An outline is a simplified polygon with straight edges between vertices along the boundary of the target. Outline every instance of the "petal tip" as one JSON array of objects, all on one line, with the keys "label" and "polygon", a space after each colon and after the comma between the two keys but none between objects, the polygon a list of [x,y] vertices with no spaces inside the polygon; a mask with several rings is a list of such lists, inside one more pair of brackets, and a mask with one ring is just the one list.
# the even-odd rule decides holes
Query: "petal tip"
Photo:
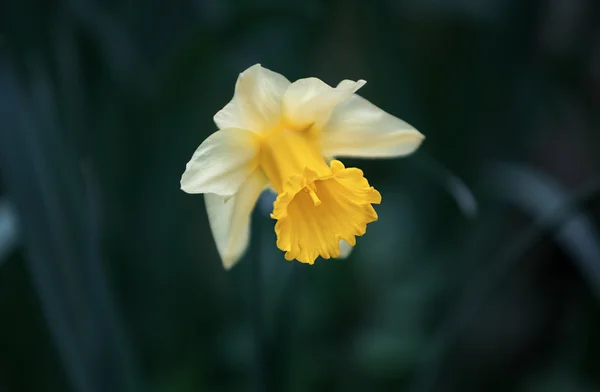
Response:
[{"label": "petal tip", "polygon": [[240,258],[235,258],[231,256],[228,257],[224,258],[223,257],[222,262],[223,267],[226,271],[230,271],[237,263],[239,259]]},{"label": "petal tip", "polygon": [[239,77],[242,78],[249,72],[256,69],[258,70],[262,69],[262,65],[259,63],[257,63],[249,67],[240,73]]},{"label": "petal tip", "polygon": [[414,135],[416,142],[417,140],[417,144],[416,148],[417,148],[426,140],[426,136],[420,132],[418,130],[414,129],[415,135]]},{"label": "petal tip", "polygon": [[191,188],[188,183],[187,185],[188,179],[186,178],[187,170],[182,176],[180,180],[180,189],[184,192],[189,194],[193,194],[194,193],[191,189]]}]

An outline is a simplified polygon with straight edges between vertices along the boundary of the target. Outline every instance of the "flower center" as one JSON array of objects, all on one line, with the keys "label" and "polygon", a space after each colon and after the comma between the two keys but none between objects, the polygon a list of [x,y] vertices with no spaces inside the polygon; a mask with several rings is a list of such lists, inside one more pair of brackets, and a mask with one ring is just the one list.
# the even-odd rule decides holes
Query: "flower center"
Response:
[{"label": "flower center", "polygon": [[[330,173],[330,169],[320,153],[317,141],[310,137],[309,132],[284,129],[282,130],[278,129],[268,133],[262,140],[260,158],[260,164],[266,175],[278,194],[282,193],[285,184],[290,177],[300,174],[307,168],[323,176]],[[313,187],[314,200],[318,200],[315,189]]]},{"label": "flower center", "polygon": [[315,182],[308,184],[304,189],[305,192],[309,193],[315,207],[320,205],[321,201],[318,197],[316,193],[317,189]]}]

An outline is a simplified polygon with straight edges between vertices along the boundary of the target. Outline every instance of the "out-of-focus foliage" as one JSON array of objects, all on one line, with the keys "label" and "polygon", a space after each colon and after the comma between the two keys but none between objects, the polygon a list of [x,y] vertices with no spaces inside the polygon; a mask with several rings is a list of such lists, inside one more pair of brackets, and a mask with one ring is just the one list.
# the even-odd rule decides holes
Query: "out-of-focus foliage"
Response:
[{"label": "out-of-focus foliage", "polygon": [[[600,189],[600,3],[590,0],[413,0],[343,1],[207,0],[183,1],[5,0],[0,7],[0,200],[10,200],[12,225],[11,250],[0,251],[0,391],[241,391],[245,390],[296,391],[590,391],[599,390],[600,301]],[[275,247],[273,221],[268,218],[268,199],[254,212],[252,249],[230,273],[222,269],[207,223],[202,196],[180,192],[179,177],[196,146],[216,128],[211,117],[230,99],[237,74],[257,61],[293,80],[314,75],[333,85],[343,79],[368,79],[360,94],[417,127],[428,139],[410,159],[356,162],[383,195],[379,216],[348,260],[318,260],[314,267],[289,263]]]}]

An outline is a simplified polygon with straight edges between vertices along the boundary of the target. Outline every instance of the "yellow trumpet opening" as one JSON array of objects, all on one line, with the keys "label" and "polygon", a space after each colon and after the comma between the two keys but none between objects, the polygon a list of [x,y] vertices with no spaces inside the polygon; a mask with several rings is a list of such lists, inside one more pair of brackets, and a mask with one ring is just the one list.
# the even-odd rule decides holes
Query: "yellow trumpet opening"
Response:
[{"label": "yellow trumpet opening", "polygon": [[367,224],[377,220],[377,215],[372,205],[381,203],[381,194],[368,184],[361,170],[354,168],[347,168],[339,161],[333,159],[329,172],[324,175],[306,167],[301,174],[291,176],[283,186],[283,190],[276,199],[271,217],[277,220],[275,227],[278,248],[286,252],[284,257],[288,260],[296,259],[301,262],[313,264],[318,255],[326,259],[340,256],[339,241],[343,240],[354,246],[356,242],[356,237],[365,234]]}]

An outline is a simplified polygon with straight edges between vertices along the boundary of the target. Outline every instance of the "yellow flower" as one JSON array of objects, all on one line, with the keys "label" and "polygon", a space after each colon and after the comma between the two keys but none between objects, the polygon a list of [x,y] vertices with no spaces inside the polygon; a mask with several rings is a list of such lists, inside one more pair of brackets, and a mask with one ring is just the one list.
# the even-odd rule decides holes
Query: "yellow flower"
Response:
[{"label": "yellow flower", "polygon": [[250,215],[261,192],[269,186],[278,193],[271,216],[276,221],[277,247],[285,252],[286,259],[312,264],[318,256],[325,258],[346,256],[356,241],[355,237],[365,234],[367,224],[378,219],[372,205],[381,203],[381,196],[368,182],[358,168],[347,168],[333,157],[341,156],[378,158],[405,156],[417,149],[425,137],[407,123],[383,111],[355,93],[366,82],[345,80],[334,88],[315,78],[307,78],[291,83],[283,76],[256,64],[240,74],[235,87],[234,98],[213,118],[219,130],[208,137],[197,149],[188,163],[181,179],[181,188],[187,193],[204,193],[209,222],[224,266],[230,269],[240,258],[248,246]]}]

